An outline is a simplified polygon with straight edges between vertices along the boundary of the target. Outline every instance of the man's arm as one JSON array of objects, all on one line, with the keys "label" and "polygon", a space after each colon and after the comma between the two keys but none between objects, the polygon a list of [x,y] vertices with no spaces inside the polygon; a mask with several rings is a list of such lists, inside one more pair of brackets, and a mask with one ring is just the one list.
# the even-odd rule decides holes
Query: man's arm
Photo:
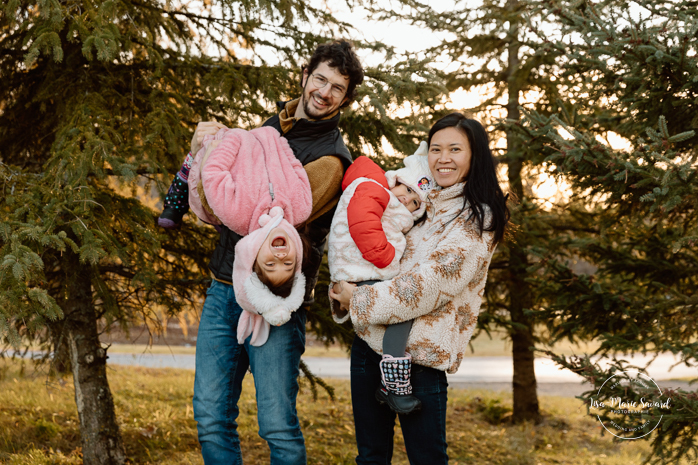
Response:
[{"label": "man's arm", "polygon": [[344,172],[341,160],[335,156],[324,156],[304,166],[309,179],[312,193],[312,212],[307,222],[298,228],[299,232],[309,240],[311,247],[303,264],[303,272],[306,278],[306,293],[303,305],[310,305],[313,300],[313,293],[323,255],[325,242],[330,229],[335,207],[341,194],[341,184]]},{"label": "man's arm", "polygon": [[344,172],[341,160],[335,156],[324,156],[304,166],[310,183],[312,194],[312,212],[306,224],[313,222],[332,209],[337,203],[341,194],[341,185]]}]

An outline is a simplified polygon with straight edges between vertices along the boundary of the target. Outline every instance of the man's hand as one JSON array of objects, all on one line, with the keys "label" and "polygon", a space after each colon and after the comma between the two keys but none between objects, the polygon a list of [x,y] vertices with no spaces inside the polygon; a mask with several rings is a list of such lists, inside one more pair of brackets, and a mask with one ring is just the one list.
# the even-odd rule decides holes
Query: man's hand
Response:
[{"label": "man's hand", "polygon": [[207,160],[212,151],[219,145],[221,141],[219,140],[212,140],[208,145],[206,149],[206,151],[202,159],[202,166],[203,168],[203,163]]},{"label": "man's hand", "polygon": [[197,127],[191,141],[191,152],[194,157],[200,149],[204,138],[207,135],[214,135],[221,129],[226,127],[222,124],[215,122],[211,121],[209,122],[204,122],[198,123]]}]

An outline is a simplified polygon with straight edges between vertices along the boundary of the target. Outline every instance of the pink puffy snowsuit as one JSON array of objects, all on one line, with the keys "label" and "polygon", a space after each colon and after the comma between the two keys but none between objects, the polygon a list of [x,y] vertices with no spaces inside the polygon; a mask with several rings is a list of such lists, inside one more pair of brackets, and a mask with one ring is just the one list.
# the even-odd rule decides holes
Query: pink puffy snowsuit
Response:
[{"label": "pink puffy snowsuit", "polygon": [[[213,136],[206,136],[191,168],[189,179],[190,207],[201,220],[213,224],[222,224],[244,237],[236,245],[232,281],[237,302],[244,310],[238,323],[238,340],[241,344],[251,334],[251,344],[258,346],[267,341],[270,323],[277,326],[286,323],[303,302],[305,290],[305,279],[301,271],[303,247],[295,227],[307,220],[312,210],[312,195],[307,174],[285,140],[273,127],[261,127],[250,131],[239,129],[221,129]],[[268,234],[276,227],[282,228],[294,244],[297,254],[294,281],[290,295],[284,298],[274,295],[261,282],[253,270],[257,255]],[[201,182],[205,199],[215,216],[211,215],[203,206],[198,187]],[[213,140],[220,140],[219,145],[204,159],[207,147]]]}]

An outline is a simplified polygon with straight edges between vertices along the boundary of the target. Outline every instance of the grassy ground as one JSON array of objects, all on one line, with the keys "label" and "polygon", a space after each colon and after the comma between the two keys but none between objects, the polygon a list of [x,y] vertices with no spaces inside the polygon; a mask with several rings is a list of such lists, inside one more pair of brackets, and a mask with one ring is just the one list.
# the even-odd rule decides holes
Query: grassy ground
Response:
[{"label": "grassy ground", "polygon": [[[447,436],[451,464],[523,465],[554,464],[585,465],[639,465],[649,449],[647,442],[633,441],[614,442],[608,434],[602,436],[600,424],[585,415],[586,410],[579,400],[541,396],[541,404],[546,420],[538,427],[531,424],[513,425],[506,422],[511,410],[511,396],[484,391],[450,390]],[[191,370],[151,369],[118,366],[108,371],[127,455],[131,464],[201,464],[191,403],[194,374]],[[80,464],[80,440],[71,379],[50,380],[41,372],[34,371],[30,364],[0,361],[0,463],[11,465]],[[298,408],[311,464],[353,464],[356,451],[353,431],[348,380],[327,380],[336,390],[336,401],[331,401],[323,392],[315,402],[308,387],[304,387],[298,400]],[[267,447],[257,434],[253,381],[247,377],[240,403],[240,430],[245,464],[268,464]],[[407,464],[403,440],[397,429],[394,464]]]}]

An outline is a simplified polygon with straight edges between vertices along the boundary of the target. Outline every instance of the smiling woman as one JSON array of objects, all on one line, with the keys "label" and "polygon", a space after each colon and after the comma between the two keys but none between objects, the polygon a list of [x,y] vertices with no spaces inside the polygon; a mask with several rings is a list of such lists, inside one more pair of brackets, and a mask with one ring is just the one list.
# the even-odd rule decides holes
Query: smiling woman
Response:
[{"label": "smiling woman", "polygon": [[472,154],[469,141],[465,133],[453,127],[448,127],[435,133],[430,142],[428,159],[430,168],[435,178],[436,183],[442,188],[449,187],[457,183],[465,181],[470,168]]},{"label": "smiling woman", "polygon": [[[489,138],[484,128],[479,122],[460,113],[455,112],[437,121],[430,130],[428,138],[429,150],[429,165],[437,184],[443,189],[462,183],[463,207],[460,211],[461,215],[467,208],[472,210],[470,219],[476,219],[480,235],[485,231],[493,231],[495,244],[502,240],[509,215],[505,196],[502,191],[496,173],[496,162],[489,146]],[[486,209],[491,212],[490,225],[485,218]]]},{"label": "smiling woman", "polygon": [[428,141],[428,162],[430,171],[438,186],[428,193],[426,219],[408,231],[398,275],[390,279],[357,287],[344,281],[340,283],[341,293],[330,292],[330,297],[337,300],[341,307],[348,310],[357,335],[351,351],[351,382],[358,451],[357,463],[390,463],[396,412],[382,402],[377,390],[388,376],[385,372],[386,351],[382,349],[387,327],[413,320],[407,343],[407,351],[413,363],[411,383],[413,395],[419,400],[422,409],[398,413],[410,464],[446,464],[446,420],[447,390],[446,373],[456,373],[464,356],[477,321],[489,265],[497,243],[502,239],[509,216],[506,199],[497,181],[494,161],[486,132],[480,123],[459,113],[454,113],[438,120],[430,130]]}]

